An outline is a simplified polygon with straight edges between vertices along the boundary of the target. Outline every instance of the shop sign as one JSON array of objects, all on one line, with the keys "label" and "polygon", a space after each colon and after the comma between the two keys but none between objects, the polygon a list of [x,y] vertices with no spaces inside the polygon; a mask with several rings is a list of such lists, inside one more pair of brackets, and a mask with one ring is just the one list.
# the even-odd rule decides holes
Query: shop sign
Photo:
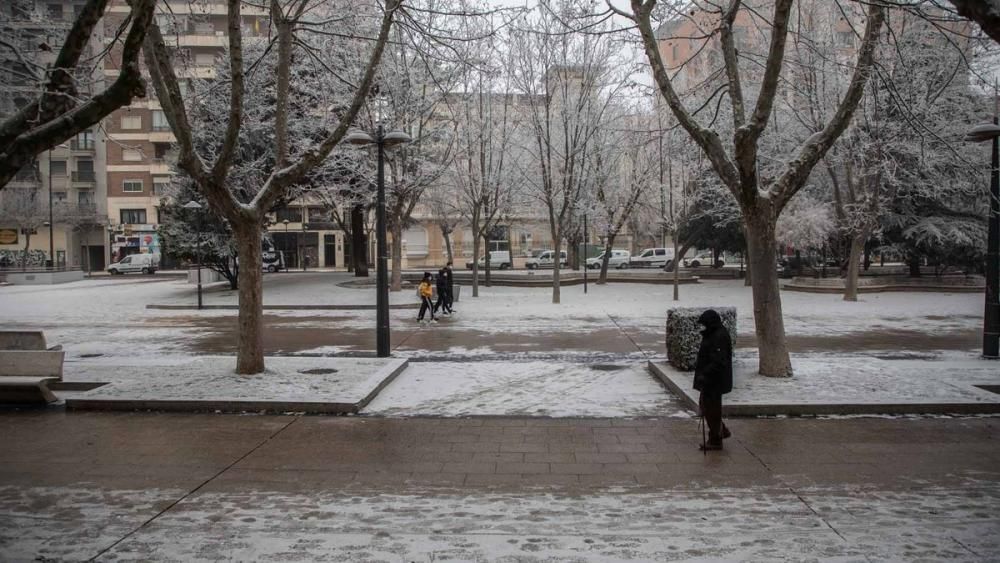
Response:
[{"label": "shop sign", "polygon": [[0,245],[11,245],[18,244],[18,233],[16,229],[0,229]]}]

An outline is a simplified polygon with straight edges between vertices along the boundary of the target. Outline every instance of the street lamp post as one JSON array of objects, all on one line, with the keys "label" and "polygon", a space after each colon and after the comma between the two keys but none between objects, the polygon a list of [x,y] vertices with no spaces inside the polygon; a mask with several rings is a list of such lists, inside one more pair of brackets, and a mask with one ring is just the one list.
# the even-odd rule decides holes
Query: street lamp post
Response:
[{"label": "street lamp post", "polygon": [[584,284],[584,293],[587,294],[588,290],[588,266],[587,262],[588,258],[588,251],[589,247],[588,242],[587,213],[586,215],[586,211],[583,215],[583,226],[584,254],[583,266]]},{"label": "street lamp post", "polygon": [[299,245],[302,261],[302,268],[303,272],[307,271],[307,266],[306,247],[305,243],[306,227],[305,219],[307,218],[308,208],[303,208],[303,221],[301,225],[302,229],[301,238]]},{"label": "street lamp post", "polygon": [[[289,237],[288,230],[288,225],[290,221],[287,218],[281,221],[284,226],[285,235],[286,235],[283,243],[283,247],[287,250],[288,244],[288,235]],[[286,271],[288,270],[286,264]]]},{"label": "street lamp post", "polygon": [[966,135],[965,140],[976,142],[992,141],[990,203],[986,263],[986,288],[983,339],[983,357],[994,359],[1000,358],[1000,139],[1000,121],[995,114],[992,124],[982,124],[975,127]]},{"label": "street lamp post", "polygon": [[200,213],[202,206],[196,201],[192,200],[182,206],[184,209],[194,210],[198,216],[197,223],[196,247],[197,267],[197,307],[199,310],[203,309],[202,286],[202,279],[201,275],[202,263],[202,242],[201,238],[202,224],[202,218]]},{"label": "street lamp post", "polygon": [[389,304],[388,285],[385,199],[384,158],[385,149],[411,142],[410,136],[401,131],[384,132],[383,124],[379,124],[374,137],[361,130],[353,130],[344,138],[345,142],[358,146],[377,145],[377,191],[376,214],[377,248],[377,274],[376,278],[377,292],[376,306],[377,310],[376,357],[389,357],[390,352]]}]

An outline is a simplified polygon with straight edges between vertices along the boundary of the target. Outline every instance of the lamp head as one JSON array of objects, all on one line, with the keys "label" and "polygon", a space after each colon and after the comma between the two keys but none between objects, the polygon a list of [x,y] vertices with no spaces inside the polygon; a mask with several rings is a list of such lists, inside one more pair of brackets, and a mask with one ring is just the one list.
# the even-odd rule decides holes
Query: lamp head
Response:
[{"label": "lamp head", "polygon": [[964,137],[964,141],[979,142],[989,141],[1000,136],[1000,126],[990,123],[985,123],[974,126]]},{"label": "lamp head", "polygon": [[369,134],[362,130],[354,128],[353,127],[343,139],[344,142],[354,145],[361,146],[373,144],[375,141]]},{"label": "lamp head", "polygon": [[383,142],[385,147],[388,148],[412,142],[412,138],[406,133],[402,131],[391,131],[383,135]]},{"label": "lamp head", "polygon": [[200,204],[196,201],[192,200],[183,205],[182,208],[187,209],[202,209],[202,205]]}]

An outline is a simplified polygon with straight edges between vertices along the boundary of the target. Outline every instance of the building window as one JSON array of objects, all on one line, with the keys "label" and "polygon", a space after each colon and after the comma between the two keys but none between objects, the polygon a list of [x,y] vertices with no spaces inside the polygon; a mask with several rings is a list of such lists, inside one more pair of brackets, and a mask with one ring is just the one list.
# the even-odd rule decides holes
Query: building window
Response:
[{"label": "building window", "polygon": [[143,190],[143,184],[142,180],[123,180],[123,192],[130,193],[141,193]]},{"label": "building window", "polygon": [[63,19],[63,4],[51,3],[47,5],[47,12],[48,18],[54,20],[59,21]]},{"label": "building window", "polygon": [[67,194],[64,190],[59,192],[53,192],[52,196],[54,201],[59,203],[66,202],[67,198]]},{"label": "building window", "polygon": [[81,159],[76,161],[77,170],[73,174],[73,181],[78,182],[95,182],[95,175],[94,171],[93,160],[85,159]]},{"label": "building window", "polygon": [[166,157],[170,147],[169,143],[154,143],[154,160],[159,162],[164,161]]},{"label": "building window", "polygon": [[123,224],[146,224],[147,217],[146,216],[146,209],[120,209],[120,222]]},{"label": "building window", "polygon": [[308,207],[308,222],[313,222],[317,223],[330,221],[330,215],[327,210],[321,207]]},{"label": "building window", "polygon": [[428,253],[428,237],[426,229],[417,227],[406,230],[402,233],[402,237],[406,245],[406,252],[408,256],[426,256]]},{"label": "building window", "polygon": [[171,180],[169,177],[155,176],[153,178],[153,194],[159,196],[166,195],[168,191],[171,184]]},{"label": "building window", "polygon": [[137,115],[123,115],[121,118],[121,128],[124,130],[136,130],[142,128],[142,121],[141,116]]},{"label": "building window", "polygon": [[95,204],[95,199],[93,191],[78,191],[78,204],[82,205],[91,206]]},{"label": "building window", "polygon": [[196,66],[214,66],[216,58],[214,53],[195,53],[195,62]]},{"label": "building window", "polygon": [[848,47],[853,45],[854,41],[854,33],[850,31],[841,31],[837,33],[837,41],[838,45]]},{"label": "building window", "polygon": [[153,110],[152,115],[152,127],[153,131],[170,131],[170,127],[168,122],[165,116],[165,113],[161,110]]},{"label": "building window", "polygon": [[71,140],[71,146],[73,150],[94,150],[94,137],[92,131],[87,130],[79,133]]},{"label": "building window", "polygon": [[122,161],[132,162],[141,161],[143,160],[143,156],[141,151],[136,149],[128,149],[126,148],[122,150]]},{"label": "building window", "polygon": [[279,224],[285,221],[297,223],[302,222],[302,208],[298,207],[281,207],[276,212],[276,219]]},{"label": "building window", "polygon": [[64,160],[51,160],[50,163],[50,171],[51,175],[56,176],[66,176],[67,172],[67,162]]}]

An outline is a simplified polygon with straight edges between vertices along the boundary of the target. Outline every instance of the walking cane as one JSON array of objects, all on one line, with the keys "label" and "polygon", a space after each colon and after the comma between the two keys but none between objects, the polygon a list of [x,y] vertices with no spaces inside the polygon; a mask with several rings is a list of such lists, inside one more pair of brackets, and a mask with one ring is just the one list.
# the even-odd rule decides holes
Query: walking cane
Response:
[{"label": "walking cane", "polygon": [[707,443],[705,429],[705,425],[706,423],[704,410],[702,404],[701,398],[699,398],[700,427],[702,436],[702,447],[703,455],[707,456]]}]

